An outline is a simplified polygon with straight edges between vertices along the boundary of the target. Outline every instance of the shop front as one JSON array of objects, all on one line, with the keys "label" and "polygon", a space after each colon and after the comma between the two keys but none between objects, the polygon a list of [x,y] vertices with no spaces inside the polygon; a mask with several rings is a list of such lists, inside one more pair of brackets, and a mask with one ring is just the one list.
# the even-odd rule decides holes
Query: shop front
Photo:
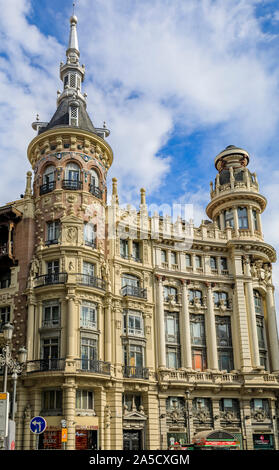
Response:
[{"label": "shop front", "polygon": [[217,431],[203,431],[195,435],[193,439],[193,443],[196,450],[239,450],[241,446],[234,435],[222,430]]}]

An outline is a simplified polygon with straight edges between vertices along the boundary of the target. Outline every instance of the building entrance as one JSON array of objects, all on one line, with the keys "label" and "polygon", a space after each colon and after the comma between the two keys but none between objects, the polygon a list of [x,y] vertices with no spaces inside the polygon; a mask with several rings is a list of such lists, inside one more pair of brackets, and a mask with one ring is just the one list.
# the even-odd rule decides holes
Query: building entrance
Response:
[{"label": "building entrance", "polygon": [[127,430],[123,431],[123,450],[141,450],[142,446],[141,431],[137,430],[132,430],[126,431]]}]

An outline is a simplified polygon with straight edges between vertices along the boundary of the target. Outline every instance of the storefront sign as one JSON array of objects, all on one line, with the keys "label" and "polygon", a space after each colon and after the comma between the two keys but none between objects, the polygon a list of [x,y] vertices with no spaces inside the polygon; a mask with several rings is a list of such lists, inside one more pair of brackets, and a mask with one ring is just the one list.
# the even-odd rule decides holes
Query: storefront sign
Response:
[{"label": "storefront sign", "polygon": [[257,435],[253,435],[254,450],[255,449],[272,449],[274,448],[273,443],[273,435],[271,434],[255,434]]},{"label": "storefront sign", "polygon": [[62,443],[67,442],[68,431],[67,428],[62,428],[61,435],[61,441]]},{"label": "storefront sign", "polygon": [[234,441],[205,441],[204,445],[209,446],[235,446],[238,444]]},{"label": "storefront sign", "polygon": [[0,434],[3,438],[8,436],[8,423],[9,397],[9,393],[0,393]]}]

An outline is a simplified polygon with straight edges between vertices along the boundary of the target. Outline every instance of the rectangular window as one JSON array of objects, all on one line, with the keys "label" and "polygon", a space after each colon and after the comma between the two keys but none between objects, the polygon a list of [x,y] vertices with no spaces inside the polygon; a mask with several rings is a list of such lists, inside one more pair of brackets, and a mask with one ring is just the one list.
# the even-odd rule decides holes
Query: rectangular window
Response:
[{"label": "rectangular window", "polygon": [[210,259],[210,263],[211,271],[215,273],[216,271],[217,273],[217,261],[216,257],[211,256]]},{"label": "rectangular window", "polygon": [[4,325],[4,324],[10,322],[10,306],[0,307],[0,330],[1,332]]},{"label": "rectangular window", "polygon": [[177,264],[177,256],[176,252],[171,252],[171,264],[173,265]]},{"label": "rectangular window", "polygon": [[173,369],[177,369],[181,367],[180,352],[179,348],[171,348],[167,346],[166,351],[167,361],[167,367]]},{"label": "rectangular window", "polygon": [[254,227],[254,230],[257,231],[258,229],[258,225],[257,212],[256,210],[252,210],[252,215]]},{"label": "rectangular window", "polygon": [[192,348],[192,366],[194,370],[198,370],[203,371],[208,368],[207,367],[206,350],[206,348],[194,348],[196,347]]},{"label": "rectangular window", "polygon": [[180,343],[179,321],[179,317],[177,312],[171,313],[173,312],[165,312],[165,333],[166,343],[176,343],[176,344]]},{"label": "rectangular window", "polygon": [[221,268],[222,274],[223,272],[228,270],[227,258],[225,257],[221,257],[220,260]]},{"label": "rectangular window", "polygon": [[93,410],[94,408],[94,396],[93,391],[87,390],[77,390],[76,393],[76,409]]},{"label": "rectangular window", "polygon": [[85,245],[95,247],[96,231],[96,226],[92,225],[94,224],[86,223],[84,226],[84,239]]},{"label": "rectangular window", "polygon": [[201,269],[202,267],[202,260],[201,256],[197,255],[195,257],[196,267],[197,269]]},{"label": "rectangular window", "polygon": [[47,238],[46,242],[49,244],[57,244],[59,239],[60,231],[60,225],[59,221],[54,221],[52,222],[48,222],[47,225]]},{"label": "rectangular window", "polygon": [[234,218],[233,211],[231,210],[226,210],[224,214],[225,220],[225,227],[230,226],[228,227],[234,228]]},{"label": "rectangular window", "polygon": [[62,392],[61,390],[57,390],[53,389],[55,390],[46,390],[42,392],[42,404],[43,410],[44,412],[48,411],[57,412],[61,412],[62,408]]},{"label": "rectangular window", "polygon": [[141,395],[135,394],[123,394],[123,404],[127,409],[127,411],[138,410],[139,410],[139,408],[142,404],[142,399]]},{"label": "rectangular window", "polygon": [[126,240],[120,239],[120,256],[123,258],[128,259],[128,240]]},{"label": "rectangular window", "polygon": [[133,252],[132,256],[135,261],[140,261],[140,246],[139,242],[133,242],[132,245]]},{"label": "rectangular window", "polygon": [[70,126],[78,126],[78,107],[76,106],[70,106]]},{"label": "rectangular window", "polygon": [[51,301],[43,304],[43,327],[58,327],[60,324],[60,305],[58,301]]},{"label": "rectangular window", "polygon": [[186,268],[188,268],[192,267],[192,259],[191,255],[187,254],[186,255]]},{"label": "rectangular window", "polygon": [[80,325],[82,328],[93,329],[97,329],[97,309],[96,304],[89,302],[84,302],[81,307],[81,314]]},{"label": "rectangular window", "polygon": [[161,262],[163,263],[167,263],[167,254],[165,250],[161,250]]},{"label": "rectangular window", "polygon": [[95,271],[95,265],[93,263],[85,262],[84,260],[83,265],[83,274],[86,276],[94,277]]},{"label": "rectangular window", "polygon": [[138,368],[136,367],[142,368],[144,363],[144,351],[143,346],[130,344],[129,346],[125,346],[124,349],[124,364],[127,366],[133,367]]},{"label": "rectangular window", "polygon": [[247,229],[248,227],[248,219],[247,208],[238,208],[237,211],[238,215],[239,229]]},{"label": "rectangular window", "polygon": [[81,340],[81,359],[82,369],[85,370],[95,370],[96,368],[96,362],[98,358],[98,349],[97,351],[98,344],[96,339],[94,339],[86,337],[82,337]]},{"label": "rectangular window", "polygon": [[204,315],[197,315],[192,314],[190,318],[191,339],[191,344],[194,345],[198,345],[203,346],[206,344],[205,329],[205,324]]}]

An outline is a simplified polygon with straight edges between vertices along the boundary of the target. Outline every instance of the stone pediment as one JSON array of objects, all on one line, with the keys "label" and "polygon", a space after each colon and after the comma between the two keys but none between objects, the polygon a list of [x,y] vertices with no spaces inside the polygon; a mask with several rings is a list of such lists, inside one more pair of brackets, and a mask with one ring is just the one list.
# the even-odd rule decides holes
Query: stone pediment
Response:
[{"label": "stone pediment", "polygon": [[123,419],[133,421],[145,421],[147,420],[147,416],[145,414],[135,410],[133,411],[127,412],[126,410],[123,415]]},{"label": "stone pediment", "polygon": [[83,224],[83,220],[80,218],[74,215],[68,215],[61,218],[61,223],[64,224]]}]

